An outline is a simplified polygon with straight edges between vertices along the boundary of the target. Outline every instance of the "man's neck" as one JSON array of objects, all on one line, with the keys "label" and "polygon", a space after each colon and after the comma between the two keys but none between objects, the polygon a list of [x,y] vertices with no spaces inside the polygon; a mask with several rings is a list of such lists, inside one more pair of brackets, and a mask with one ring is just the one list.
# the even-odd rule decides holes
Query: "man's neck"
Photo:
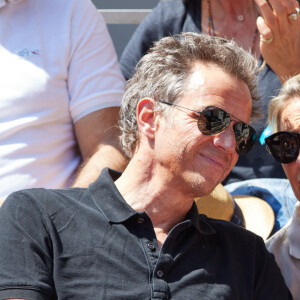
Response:
[{"label": "man's neck", "polygon": [[167,176],[161,173],[157,176],[153,166],[143,164],[137,160],[131,160],[131,161],[120,178],[115,183],[119,191],[127,203],[136,211],[145,211],[151,219],[154,229],[157,235],[158,242],[162,245],[164,238],[175,225],[184,220],[185,216],[192,206],[193,201],[193,197],[184,194],[172,183],[167,180]]},{"label": "man's neck", "polygon": [[252,14],[252,13],[256,13],[256,10],[255,5],[253,0],[241,0],[237,1],[219,0],[211,0],[211,5],[217,17],[222,15],[223,20],[224,19],[231,19],[229,18],[238,19],[239,21],[239,16],[248,16]]}]

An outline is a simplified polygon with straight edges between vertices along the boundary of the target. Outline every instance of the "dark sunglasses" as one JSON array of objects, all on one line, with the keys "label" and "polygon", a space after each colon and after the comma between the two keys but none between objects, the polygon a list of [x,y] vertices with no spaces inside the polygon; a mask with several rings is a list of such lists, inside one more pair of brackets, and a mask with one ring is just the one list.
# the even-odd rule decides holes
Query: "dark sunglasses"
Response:
[{"label": "dark sunglasses", "polygon": [[[209,106],[205,108],[200,112],[175,104],[160,100],[156,100],[160,103],[166,104],[170,106],[174,106],[194,112],[199,115],[198,120],[198,127],[201,133],[208,135],[214,135],[219,133],[227,129],[232,121],[232,117],[240,121],[239,119],[228,113],[222,109],[214,106]],[[243,122],[237,122],[233,127],[235,135],[236,143],[236,152],[241,155],[245,154],[250,151],[255,141],[256,137],[256,133],[254,129],[249,125]]]},{"label": "dark sunglasses", "polygon": [[290,163],[296,160],[299,154],[300,133],[291,132],[285,131],[280,131],[270,136],[265,139],[266,144],[266,148],[271,155],[278,161],[281,163],[286,164]]}]

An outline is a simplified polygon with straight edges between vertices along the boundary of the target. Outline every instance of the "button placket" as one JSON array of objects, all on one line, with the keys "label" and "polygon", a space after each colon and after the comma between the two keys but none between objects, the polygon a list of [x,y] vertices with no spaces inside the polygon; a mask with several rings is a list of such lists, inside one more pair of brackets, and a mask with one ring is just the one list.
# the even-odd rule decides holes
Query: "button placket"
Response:
[{"label": "button placket", "polygon": [[154,249],[155,251],[155,247],[153,243],[149,242],[148,241],[147,246],[148,248],[153,251]]},{"label": "button placket", "polygon": [[155,266],[157,263],[158,253],[157,248],[158,250],[158,246],[155,239],[155,233],[150,219],[147,215],[146,213],[138,213],[138,214],[135,220],[135,224],[133,229],[136,233],[140,241],[140,244],[143,249],[149,268],[150,275],[151,274],[153,274]]},{"label": "button placket", "polygon": [[153,274],[152,284],[153,292],[153,299],[170,299],[170,291],[169,286],[166,280],[166,275],[162,267],[161,269],[159,265],[158,267],[159,268],[155,270]]},{"label": "button placket", "polygon": [[143,224],[144,222],[144,218],[140,217],[137,219],[137,221],[139,224]]}]

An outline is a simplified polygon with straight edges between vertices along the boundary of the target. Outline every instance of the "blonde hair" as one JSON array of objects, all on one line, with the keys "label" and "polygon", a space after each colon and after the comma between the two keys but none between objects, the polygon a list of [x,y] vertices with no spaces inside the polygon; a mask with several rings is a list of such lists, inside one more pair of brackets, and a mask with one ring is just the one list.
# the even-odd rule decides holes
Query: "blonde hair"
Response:
[{"label": "blonde hair", "polygon": [[273,133],[274,133],[280,130],[280,124],[282,111],[285,106],[294,98],[296,97],[300,97],[300,74],[297,75],[293,77],[292,77],[283,84],[277,97],[273,98],[269,103],[268,112],[268,118],[267,122],[271,129]]}]

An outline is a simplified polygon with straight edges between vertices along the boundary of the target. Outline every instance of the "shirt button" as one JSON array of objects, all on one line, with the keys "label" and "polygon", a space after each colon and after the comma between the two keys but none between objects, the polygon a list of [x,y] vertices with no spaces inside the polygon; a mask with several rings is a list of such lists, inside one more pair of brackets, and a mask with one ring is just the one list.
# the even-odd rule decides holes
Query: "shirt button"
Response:
[{"label": "shirt button", "polygon": [[157,272],[157,276],[160,278],[163,277],[164,274],[162,270],[158,270]]},{"label": "shirt button", "polygon": [[144,218],[141,218],[141,217],[137,219],[137,221],[140,225],[141,224],[144,222]]},{"label": "shirt button", "polygon": [[155,247],[152,243],[148,243],[147,245],[150,250],[154,250],[155,248]]}]

